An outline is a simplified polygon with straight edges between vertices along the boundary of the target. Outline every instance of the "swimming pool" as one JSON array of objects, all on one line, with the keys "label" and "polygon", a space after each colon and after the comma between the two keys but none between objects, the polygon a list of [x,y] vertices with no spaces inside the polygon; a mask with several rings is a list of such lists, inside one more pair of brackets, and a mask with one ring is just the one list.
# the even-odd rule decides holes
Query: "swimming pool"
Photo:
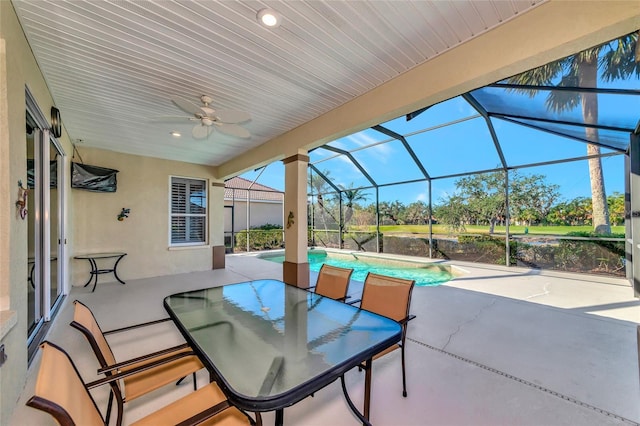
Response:
[{"label": "swimming pool", "polygon": [[[309,269],[318,273],[323,263],[338,267],[353,269],[352,280],[363,282],[368,272],[402,278],[415,280],[416,286],[435,286],[451,280],[454,276],[448,266],[443,265],[408,262],[369,257],[365,254],[353,253],[348,254],[329,252],[322,250],[308,250]],[[264,253],[258,256],[262,259],[280,263],[284,263],[285,257],[283,252],[277,253]]]}]

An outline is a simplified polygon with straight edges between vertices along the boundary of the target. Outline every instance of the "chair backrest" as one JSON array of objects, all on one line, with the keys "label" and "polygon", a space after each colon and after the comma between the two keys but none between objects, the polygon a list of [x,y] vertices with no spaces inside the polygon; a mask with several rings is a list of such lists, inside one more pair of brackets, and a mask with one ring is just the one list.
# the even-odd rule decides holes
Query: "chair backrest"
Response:
[{"label": "chair backrest", "polygon": [[402,320],[409,315],[411,296],[415,281],[376,274],[369,272],[365,280],[360,307],[398,321]]},{"label": "chair backrest", "polygon": [[104,420],[90,393],[85,386],[79,373],[73,362],[63,349],[45,340],[41,345],[41,360],[35,388],[35,394],[27,401],[28,406],[44,411],[52,415],[61,426],[71,425],[104,426]]},{"label": "chair backrest", "polygon": [[319,273],[316,285],[315,292],[323,296],[329,297],[333,299],[344,299],[346,297],[351,275],[354,269],[349,269],[331,266],[326,264],[323,264]]},{"label": "chair backrest", "polygon": [[97,322],[95,317],[89,308],[78,300],[74,300],[74,319],[70,325],[83,333],[89,342],[102,368],[115,364],[116,361],[112,351],[102,331]]}]

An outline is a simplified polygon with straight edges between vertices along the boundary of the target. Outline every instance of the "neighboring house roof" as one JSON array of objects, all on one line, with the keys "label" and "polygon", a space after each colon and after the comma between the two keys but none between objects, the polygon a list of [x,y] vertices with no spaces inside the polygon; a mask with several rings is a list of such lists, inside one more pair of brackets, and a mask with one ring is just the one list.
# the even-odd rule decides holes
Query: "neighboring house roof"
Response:
[{"label": "neighboring house roof", "polygon": [[248,193],[247,189],[251,186],[250,197],[250,201],[270,201],[283,202],[283,193],[273,188],[263,185],[257,183],[253,183],[246,179],[239,177],[235,177],[225,181],[225,186],[224,199],[227,200],[247,200]]}]

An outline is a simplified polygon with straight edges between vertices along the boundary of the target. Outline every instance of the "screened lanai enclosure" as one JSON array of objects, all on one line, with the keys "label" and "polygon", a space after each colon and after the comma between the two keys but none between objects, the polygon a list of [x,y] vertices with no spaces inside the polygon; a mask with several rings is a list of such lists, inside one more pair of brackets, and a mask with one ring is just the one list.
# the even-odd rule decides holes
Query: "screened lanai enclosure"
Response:
[{"label": "screened lanai enclosure", "polygon": [[310,150],[308,200],[309,245],[427,257],[631,277],[633,269],[631,249],[639,243],[632,230],[639,210],[639,180],[640,51],[637,47],[637,32],[604,44],[377,125]]}]

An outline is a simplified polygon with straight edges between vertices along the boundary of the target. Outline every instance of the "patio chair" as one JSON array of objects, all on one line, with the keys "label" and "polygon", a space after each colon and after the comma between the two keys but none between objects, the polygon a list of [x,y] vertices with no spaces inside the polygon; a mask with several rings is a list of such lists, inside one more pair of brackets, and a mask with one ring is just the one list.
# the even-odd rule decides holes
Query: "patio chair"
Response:
[{"label": "patio chair", "polygon": [[347,293],[351,275],[354,269],[349,269],[331,266],[327,264],[323,264],[318,275],[316,285],[308,288],[315,289],[315,293],[340,301],[344,301],[348,298]]},{"label": "patio chair", "polygon": [[[401,349],[403,390],[403,397],[407,397],[406,384],[405,359],[405,342],[408,322],[416,317],[409,314],[412,292],[415,282],[414,280],[403,279],[376,274],[369,272],[364,283],[362,297],[360,301],[360,308],[388,317],[400,323],[402,327],[402,333],[401,342],[386,349],[373,357],[374,360],[383,356],[397,349]],[[358,302],[358,300],[349,303],[352,304]],[[366,368],[362,364],[359,368]]]},{"label": "patio chair", "polygon": [[145,355],[123,362],[117,362],[105,336],[155,324],[170,320],[169,318],[103,332],[97,322],[96,318],[88,307],[75,299],[74,304],[74,320],[69,324],[80,331],[88,341],[100,365],[98,374],[104,374],[108,377],[118,373],[132,370],[144,366],[148,368],[135,374],[130,374],[122,380],[123,390],[119,381],[110,382],[111,389],[106,416],[106,424],[109,422],[114,395],[118,405],[117,426],[121,425],[125,403],[130,401],[173,382],[180,383],[186,376],[193,375],[194,391],[197,387],[195,373],[204,367],[200,360],[186,343],[160,351]]},{"label": "patio chair", "polygon": [[[73,425],[91,426],[108,425],[101,413],[89,390],[111,381],[116,381],[129,373],[121,373],[85,385],[73,361],[63,349],[45,340],[41,345],[41,362],[35,388],[35,395],[30,398],[26,404],[31,407],[47,412],[62,426]],[[229,403],[223,393],[215,383],[211,383],[206,386],[159,410],[133,423],[132,426],[183,425],[210,425],[221,424],[228,426],[257,424],[251,418]],[[257,414],[258,425],[262,419]]]}]

